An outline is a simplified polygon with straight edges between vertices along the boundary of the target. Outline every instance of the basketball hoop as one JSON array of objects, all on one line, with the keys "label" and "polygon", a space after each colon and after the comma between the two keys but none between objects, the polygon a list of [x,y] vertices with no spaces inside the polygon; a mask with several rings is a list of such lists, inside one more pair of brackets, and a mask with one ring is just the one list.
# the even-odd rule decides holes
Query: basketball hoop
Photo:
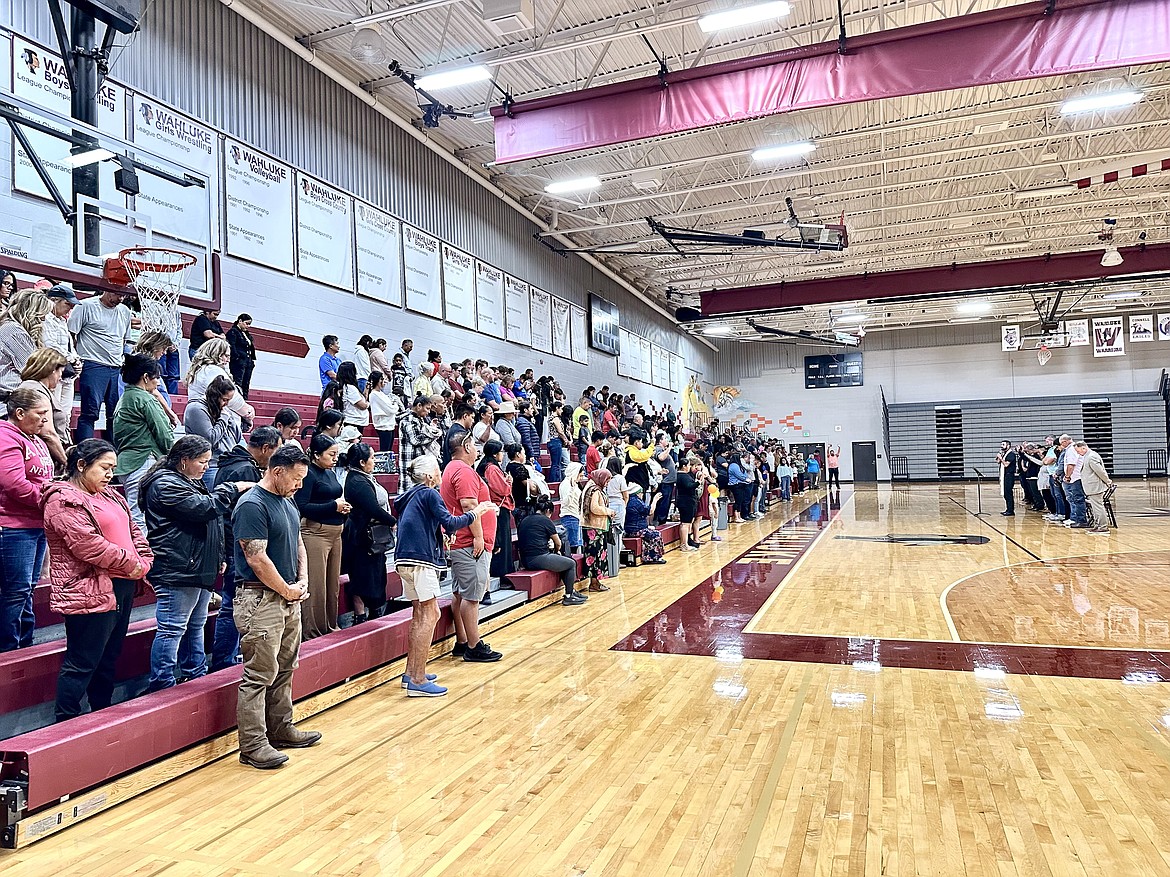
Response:
[{"label": "basketball hoop", "polygon": [[185,288],[187,271],[197,262],[196,256],[183,251],[163,248],[138,247],[123,249],[119,253],[106,257],[104,265],[104,277],[107,282],[121,286],[133,286],[140,302],[142,330],[159,330],[170,336],[174,335],[178,298]]},{"label": "basketball hoop", "polygon": [[1041,344],[1037,352],[1037,358],[1040,365],[1044,366],[1052,359],[1052,353],[1046,344]]}]

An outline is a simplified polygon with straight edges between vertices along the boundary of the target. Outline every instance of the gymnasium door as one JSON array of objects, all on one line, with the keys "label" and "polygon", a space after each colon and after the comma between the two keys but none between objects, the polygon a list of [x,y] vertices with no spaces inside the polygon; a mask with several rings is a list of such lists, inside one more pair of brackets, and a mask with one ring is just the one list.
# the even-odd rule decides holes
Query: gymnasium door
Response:
[{"label": "gymnasium door", "polygon": [[853,483],[877,483],[876,443],[872,441],[866,442],[855,442],[852,445]]}]

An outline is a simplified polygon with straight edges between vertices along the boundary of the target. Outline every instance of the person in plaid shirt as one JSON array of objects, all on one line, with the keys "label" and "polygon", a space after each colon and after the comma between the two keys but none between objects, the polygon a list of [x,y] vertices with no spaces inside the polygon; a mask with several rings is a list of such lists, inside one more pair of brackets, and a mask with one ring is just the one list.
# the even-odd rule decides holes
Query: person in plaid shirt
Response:
[{"label": "person in plaid shirt", "polygon": [[403,480],[404,488],[415,485],[410,473],[411,463],[417,458],[431,453],[443,434],[442,427],[428,417],[430,405],[430,398],[418,395],[413,402],[411,412],[399,422],[400,433],[399,452],[400,472]]}]

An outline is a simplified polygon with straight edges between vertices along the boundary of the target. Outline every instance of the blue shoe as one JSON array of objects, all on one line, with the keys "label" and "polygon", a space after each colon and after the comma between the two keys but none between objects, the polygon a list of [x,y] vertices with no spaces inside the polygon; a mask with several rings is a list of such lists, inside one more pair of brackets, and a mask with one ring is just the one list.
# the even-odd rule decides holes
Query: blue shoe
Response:
[{"label": "blue shoe", "polygon": [[406,690],[408,697],[437,697],[447,695],[447,688],[438,685],[434,682],[430,681],[420,685],[412,681],[408,683]]},{"label": "blue shoe", "polygon": [[[410,678],[403,673],[401,687],[407,689],[410,683]],[[425,674],[427,682],[433,682],[437,680],[437,675],[428,673]]]}]

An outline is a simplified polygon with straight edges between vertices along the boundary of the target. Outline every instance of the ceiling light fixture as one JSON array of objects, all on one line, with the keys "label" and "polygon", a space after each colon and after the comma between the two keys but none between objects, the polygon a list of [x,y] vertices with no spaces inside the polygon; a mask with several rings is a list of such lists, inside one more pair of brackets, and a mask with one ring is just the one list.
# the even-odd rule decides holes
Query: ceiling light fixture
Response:
[{"label": "ceiling light fixture", "polygon": [[985,253],[996,253],[1020,250],[1029,248],[1031,244],[1027,241],[1017,241],[1013,242],[992,243],[985,245],[983,249]]},{"label": "ceiling light fixture", "polygon": [[469,85],[491,79],[491,70],[482,64],[447,71],[419,76],[415,82],[416,88],[430,91]]},{"label": "ceiling light fixture", "polygon": [[972,315],[988,314],[992,309],[991,303],[985,299],[976,300],[961,302],[956,307],[956,311],[963,314]]},{"label": "ceiling light fixture", "polygon": [[114,157],[115,153],[108,149],[98,147],[90,149],[70,155],[66,157],[66,163],[72,167],[76,168],[98,163]]},{"label": "ceiling light fixture", "polygon": [[947,323],[956,324],[963,324],[978,323],[982,321],[981,317],[974,316],[972,317],[950,318]]},{"label": "ceiling light fixture", "polygon": [[868,319],[868,315],[859,312],[849,313],[835,315],[832,320],[833,324],[850,323],[860,323]]},{"label": "ceiling light fixture", "polygon": [[596,189],[601,186],[601,180],[595,176],[577,178],[549,183],[544,189],[548,194],[563,194]]},{"label": "ceiling light fixture", "polygon": [[1101,267],[1116,267],[1124,263],[1124,258],[1120,253],[1116,246],[1111,244],[1105,248],[1100,263]]},{"label": "ceiling light fixture", "polygon": [[1103,300],[1113,301],[1139,299],[1144,295],[1139,291],[1121,291],[1106,294],[1101,296]]},{"label": "ceiling light fixture", "polygon": [[1067,100],[1060,106],[1061,115],[1068,115],[1127,107],[1135,104],[1143,98],[1143,93],[1135,90],[1126,90],[1104,94],[1086,96]]},{"label": "ceiling light fixture", "polygon": [[367,26],[355,31],[350,47],[350,57],[355,61],[372,64],[382,64],[386,59],[387,54],[385,41],[381,34],[376,28]]},{"label": "ceiling light fixture", "polygon": [[782,18],[790,14],[792,5],[784,0],[776,0],[776,2],[767,2],[741,8],[711,14],[701,17],[698,21],[699,28],[705,33],[711,33],[721,30],[742,26],[772,19]]},{"label": "ceiling light fixture", "polygon": [[1117,305],[1090,305],[1088,306],[1084,306],[1079,309],[1083,312],[1111,312],[1117,309]]},{"label": "ceiling light fixture", "polygon": [[727,336],[733,333],[733,327],[726,325],[716,325],[703,328],[703,335],[714,336]]},{"label": "ceiling light fixture", "polygon": [[813,142],[803,141],[769,147],[761,147],[752,152],[751,157],[753,161],[772,161],[805,156],[815,151],[816,146]]}]

